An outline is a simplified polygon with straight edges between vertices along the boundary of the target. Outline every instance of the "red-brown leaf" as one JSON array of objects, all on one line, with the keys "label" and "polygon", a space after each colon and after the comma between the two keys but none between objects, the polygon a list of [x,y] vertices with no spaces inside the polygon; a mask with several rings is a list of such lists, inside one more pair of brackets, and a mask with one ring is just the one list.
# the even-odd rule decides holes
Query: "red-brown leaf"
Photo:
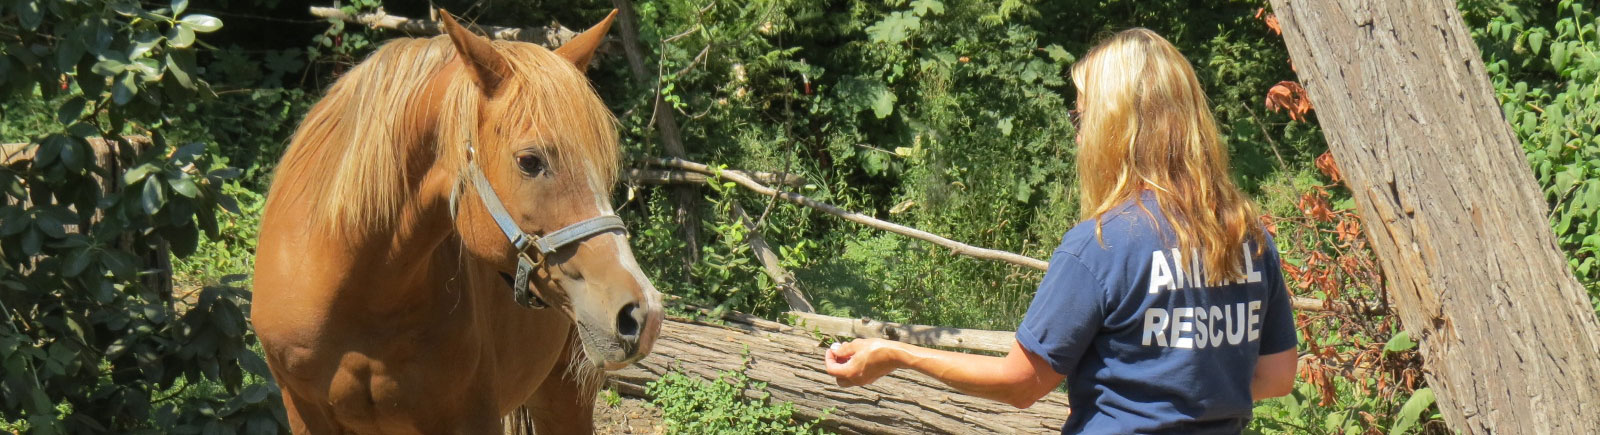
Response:
[{"label": "red-brown leaf", "polygon": [[1314,109],[1303,87],[1294,81],[1281,81],[1270,89],[1267,95],[1265,103],[1267,108],[1276,112],[1287,110],[1291,119],[1304,122],[1306,113]]}]

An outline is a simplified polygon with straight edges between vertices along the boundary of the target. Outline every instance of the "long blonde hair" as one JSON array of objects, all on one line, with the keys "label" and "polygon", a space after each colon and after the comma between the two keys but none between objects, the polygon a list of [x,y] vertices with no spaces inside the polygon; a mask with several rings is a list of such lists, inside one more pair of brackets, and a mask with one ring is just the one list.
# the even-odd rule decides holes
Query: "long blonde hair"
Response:
[{"label": "long blonde hair", "polygon": [[1200,252],[1208,285],[1239,279],[1246,259],[1241,244],[1252,239],[1261,250],[1261,235],[1257,225],[1257,208],[1230,179],[1229,160],[1206,97],[1189,62],[1171,43],[1148,29],[1136,28],[1119,32],[1094,47],[1071,68],[1081,114],[1078,160],[1082,218],[1095,219],[1145,190],[1152,191],[1177,239],[1177,247],[1184,253]]}]

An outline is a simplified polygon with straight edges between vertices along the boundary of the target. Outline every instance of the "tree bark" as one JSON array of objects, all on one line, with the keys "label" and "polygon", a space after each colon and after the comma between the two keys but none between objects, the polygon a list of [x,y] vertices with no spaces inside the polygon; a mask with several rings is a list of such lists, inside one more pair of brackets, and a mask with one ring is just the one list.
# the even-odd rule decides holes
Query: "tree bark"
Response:
[{"label": "tree bark", "polygon": [[1473,433],[1600,433],[1600,327],[1584,290],[1571,274],[1545,217],[1548,209],[1517,139],[1501,112],[1480,55],[1453,1],[1271,0],[1299,77],[1316,105],[1326,139],[1346,178],[1390,285],[1393,302],[1406,329],[1420,341],[1429,383],[1436,393],[1443,416],[1454,430]]},{"label": "tree bark", "polygon": [[[940,433],[1058,433],[1069,414],[1065,393],[1053,392],[1028,409],[1017,409],[1005,404],[963,395],[926,376],[910,370],[899,370],[865,387],[841,388],[822,370],[825,347],[809,329],[793,327],[745,315],[725,315],[726,327],[682,319],[667,319],[651,355],[630,367],[609,374],[610,382],[621,394],[643,398],[646,385],[671,369],[701,379],[718,380],[721,372],[742,370],[752,381],[767,383],[768,400],[793,403],[797,418],[812,419],[825,415],[823,426],[842,433],[907,434]],[[745,397],[755,399],[765,397],[760,391],[746,390]]]}]

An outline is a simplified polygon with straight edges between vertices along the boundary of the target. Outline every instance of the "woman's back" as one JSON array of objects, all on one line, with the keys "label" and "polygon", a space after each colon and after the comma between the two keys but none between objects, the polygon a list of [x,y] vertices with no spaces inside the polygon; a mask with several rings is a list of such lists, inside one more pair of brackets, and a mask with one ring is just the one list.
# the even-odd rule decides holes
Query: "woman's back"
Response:
[{"label": "woman's back", "polygon": [[[1283,285],[1275,248],[1247,241],[1238,246],[1202,246],[1188,252],[1176,248],[1175,236],[1152,193],[1145,192],[1139,204],[1130,199],[1103,214],[1097,221],[1086,221],[1067,233],[1052,257],[1051,266],[1016,336],[1023,347],[1043,357],[1060,373],[1067,374],[1072,413],[1063,431],[1076,433],[1239,432],[1252,414],[1251,380],[1258,356],[1294,349],[1295,339],[1288,295]],[[1206,249],[1230,249],[1242,252],[1245,259],[1235,268],[1239,279],[1210,286],[1200,259]]]}]

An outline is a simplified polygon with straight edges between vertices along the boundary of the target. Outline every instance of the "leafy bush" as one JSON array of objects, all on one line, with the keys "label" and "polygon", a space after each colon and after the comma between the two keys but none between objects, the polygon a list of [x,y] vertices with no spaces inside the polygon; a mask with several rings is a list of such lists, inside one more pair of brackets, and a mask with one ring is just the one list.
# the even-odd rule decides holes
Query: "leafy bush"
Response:
[{"label": "leafy bush", "polygon": [[[677,371],[668,371],[659,379],[648,384],[646,393],[652,397],[651,405],[661,409],[666,431],[670,434],[798,434],[825,433],[818,425],[822,420],[798,421],[794,418],[794,406],[788,402],[768,403],[768,399],[750,399],[745,397],[746,391],[763,392],[766,387],[765,383],[752,381],[741,370],[722,372],[717,380],[704,380],[687,376]],[[747,353],[744,361],[747,366],[750,360]]]},{"label": "leafy bush", "polygon": [[[219,208],[237,208],[220,187],[239,172],[215,163],[205,144],[171,142],[165,131],[185,103],[204,100],[211,91],[195,64],[196,35],[219,29],[221,21],[209,15],[186,13],[186,0],[151,9],[132,1],[25,1],[0,5],[0,32],[9,38],[0,47],[0,91],[7,114],[22,106],[39,112],[5,124],[5,139],[27,142],[0,167],[0,251],[6,260],[0,268],[0,317],[0,364],[5,368],[0,387],[0,421],[24,421],[33,433],[148,432],[195,433],[206,427],[278,432],[284,420],[263,362],[248,348],[254,340],[245,324],[249,294],[232,286],[208,286],[179,299],[169,291],[163,271],[168,249],[181,258],[195,251],[201,231],[218,238],[217,215]],[[103,139],[115,157],[99,159],[94,148]],[[184,386],[205,383],[216,387],[190,390]],[[19,150],[32,158],[10,159]],[[134,134],[148,140],[124,140]]]}]

